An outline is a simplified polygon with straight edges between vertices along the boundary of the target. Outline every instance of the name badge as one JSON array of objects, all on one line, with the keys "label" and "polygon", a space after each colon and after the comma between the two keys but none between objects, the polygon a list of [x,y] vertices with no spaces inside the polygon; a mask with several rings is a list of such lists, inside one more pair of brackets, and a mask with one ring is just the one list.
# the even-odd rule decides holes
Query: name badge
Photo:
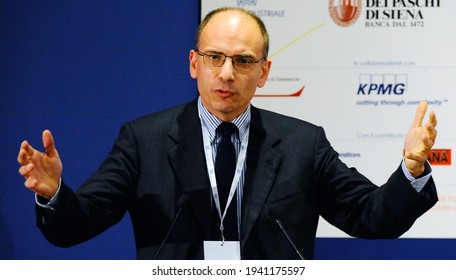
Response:
[{"label": "name badge", "polygon": [[223,241],[225,242],[217,241],[204,241],[204,260],[240,260],[240,241]]}]

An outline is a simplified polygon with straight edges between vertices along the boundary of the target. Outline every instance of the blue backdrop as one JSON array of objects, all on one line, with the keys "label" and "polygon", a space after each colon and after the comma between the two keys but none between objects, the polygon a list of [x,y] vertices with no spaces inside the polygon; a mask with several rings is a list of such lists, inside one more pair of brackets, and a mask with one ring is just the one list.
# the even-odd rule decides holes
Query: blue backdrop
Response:
[{"label": "blue backdrop", "polygon": [[[128,214],[120,223],[94,239],[71,248],[62,249],[55,247],[46,241],[35,225],[33,193],[23,186],[24,179],[18,174],[17,152],[21,141],[28,139],[33,146],[42,150],[41,133],[44,129],[50,129],[53,133],[64,167],[63,175],[67,183],[76,188],[96,169],[110,149],[122,123],[146,114],[193,99],[196,95],[196,83],[188,74],[188,54],[193,45],[195,32],[200,16],[199,0],[143,1],[85,1],[81,0],[53,1],[12,1],[0,0],[0,70],[1,114],[0,123],[2,156],[0,162],[1,185],[0,200],[0,259],[135,259],[135,253],[133,235]],[[456,257],[454,240],[414,240],[410,239],[369,241],[356,239],[317,239],[316,259],[451,259]]]}]

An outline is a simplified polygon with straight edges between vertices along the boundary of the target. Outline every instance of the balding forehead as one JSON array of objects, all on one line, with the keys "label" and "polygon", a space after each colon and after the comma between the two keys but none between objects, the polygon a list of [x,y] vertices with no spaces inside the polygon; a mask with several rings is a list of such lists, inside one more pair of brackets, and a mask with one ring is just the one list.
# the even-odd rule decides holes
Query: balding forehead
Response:
[{"label": "balding forehead", "polygon": [[207,25],[212,22],[216,19],[222,19],[227,20],[228,24],[232,19],[235,24],[237,20],[243,24],[252,23],[257,27],[263,38],[263,55],[267,58],[269,47],[269,36],[265,26],[261,19],[255,15],[247,11],[240,8],[221,8],[208,13],[201,23],[198,29],[195,40],[195,48],[198,49],[201,37],[200,39],[201,34]]},{"label": "balding forehead", "polygon": [[236,25],[240,23],[245,24],[255,24],[255,22],[251,17],[246,14],[239,11],[226,11],[213,15],[203,28],[203,29],[209,25],[216,23],[216,24],[229,25]]}]

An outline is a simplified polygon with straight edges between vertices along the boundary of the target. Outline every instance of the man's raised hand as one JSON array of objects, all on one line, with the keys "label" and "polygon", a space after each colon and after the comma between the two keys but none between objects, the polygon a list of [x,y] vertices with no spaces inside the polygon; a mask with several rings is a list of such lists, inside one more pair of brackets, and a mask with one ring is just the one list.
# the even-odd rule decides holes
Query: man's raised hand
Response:
[{"label": "man's raised hand", "polygon": [[48,129],[42,132],[42,139],[45,152],[41,152],[33,148],[27,141],[23,141],[21,144],[17,159],[21,166],[19,169],[19,173],[25,178],[25,186],[37,194],[48,199],[52,198],[57,191],[63,168],[62,163],[60,159],[51,133]]}]

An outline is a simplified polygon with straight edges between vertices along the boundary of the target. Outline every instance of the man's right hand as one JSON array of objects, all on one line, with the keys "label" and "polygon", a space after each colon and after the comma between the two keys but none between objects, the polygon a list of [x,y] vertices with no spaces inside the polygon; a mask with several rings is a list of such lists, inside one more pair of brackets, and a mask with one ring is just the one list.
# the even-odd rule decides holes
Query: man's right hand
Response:
[{"label": "man's right hand", "polygon": [[19,172],[25,179],[25,186],[40,196],[49,199],[55,195],[57,191],[63,168],[62,163],[57,152],[51,132],[49,130],[45,130],[42,134],[43,145],[45,149],[44,153],[34,149],[27,141],[23,141],[21,144],[17,160],[21,165]]}]

